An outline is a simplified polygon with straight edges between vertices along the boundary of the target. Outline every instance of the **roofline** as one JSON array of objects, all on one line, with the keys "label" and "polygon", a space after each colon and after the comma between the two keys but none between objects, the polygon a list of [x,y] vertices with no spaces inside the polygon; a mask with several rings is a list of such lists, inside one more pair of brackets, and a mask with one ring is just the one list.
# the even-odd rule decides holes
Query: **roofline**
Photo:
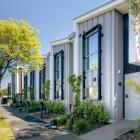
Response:
[{"label": "roofline", "polygon": [[60,44],[71,43],[73,42],[68,38],[62,38],[64,39],[60,39],[52,42],[49,44],[52,46]]},{"label": "roofline", "polygon": [[106,12],[104,11],[109,11],[116,7],[118,5],[122,3],[127,2],[127,0],[112,0],[96,8],[95,9],[88,12],[84,14],[73,19],[74,23],[79,23],[87,19],[88,18],[98,16],[100,14]]}]

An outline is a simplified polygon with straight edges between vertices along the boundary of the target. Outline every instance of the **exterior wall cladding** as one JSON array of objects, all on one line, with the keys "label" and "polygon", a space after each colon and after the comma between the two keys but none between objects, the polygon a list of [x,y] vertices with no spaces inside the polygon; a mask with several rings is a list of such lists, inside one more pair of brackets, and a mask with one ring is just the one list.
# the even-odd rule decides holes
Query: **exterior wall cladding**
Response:
[{"label": "exterior wall cladding", "polygon": [[[73,98],[71,89],[69,84],[68,83],[68,79],[69,75],[73,74],[73,41],[68,39],[64,39],[64,42],[57,43],[56,41],[55,45],[53,42],[51,45],[51,55],[50,60],[51,58],[50,65],[50,80],[51,78],[50,83],[51,89],[50,93],[51,97],[51,100],[57,100],[55,96],[56,93],[55,88],[55,81],[56,81],[54,72],[55,70],[54,71],[55,67],[54,64],[55,60],[53,59],[55,59],[55,55],[60,54],[58,53],[63,52],[63,66],[61,66],[61,69],[63,69],[63,77],[62,82],[63,86],[63,88],[61,84],[61,86],[63,91],[63,93],[61,93],[61,97],[57,99],[60,100],[63,98],[63,102],[66,106],[67,110],[68,113],[70,110],[70,104],[72,104],[72,100]],[[56,66],[57,64],[59,62],[56,62]]]},{"label": "exterior wall cladding", "polygon": [[[124,106],[125,102],[124,97],[124,77],[127,71],[131,69],[130,73],[139,71],[139,67],[133,66],[129,69],[130,64],[128,64],[128,33],[128,2],[125,0],[114,0],[100,8],[90,12],[74,20],[74,27],[75,35],[71,34],[70,36],[65,39],[60,40],[50,43],[51,51],[47,57],[46,62],[46,79],[50,80],[50,96],[51,100],[55,101],[59,99],[65,104],[67,108],[67,112],[70,112],[70,106],[73,100],[72,92],[70,86],[67,82],[69,75],[73,74],[82,75],[84,70],[83,67],[83,35],[87,32],[95,27],[95,26],[100,25],[101,29],[101,50],[100,54],[101,62],[100,66],[101,71],[100,73],[101,81],[100,85],[101,93],[101,99],[105,104],[110,115],[113,120],[121,120],[124,116]],[[35,99],[38,100],[39,98],[39,72],[35,72]],[[61,55],[61,66],[58,66],[58,60],[56,61],[56,55],[63,51],[63,58]],[[16,91],[16,87],[17,83],[13,84],[12,82],[12,91]],[[30,72],[28,72],[28,84],[28,88],[30,85]],[[83,95],[83,84],[81,84],[81,100]],[[61,75],[59,70],[57,73],[56,67],[61,68]],[[59,93],[61,94],[61,98],[56,98],[56,96],[59,97]],[[59,89],[61,88],[61,90],[58,90],[58,86],[61,82]],[[18,79],[11,78],[16,82]],[[138,70],[131,70],[136,68]],[[63,77],[62,75],[63,70]]]},{"label": "exterior wall cladding", "polygon": [[[112,118],[113,119],[118,120],[123,118],[123,85],[120,86],[119,87],[118,83],[122,83],[123,84],[123,15],[116,11],[116,10],[112,10],[96,17],[83,22],[78,25],[76,29],[76,36],[77,44],[75,44],[74,49],[74,73],[80,75],[83,73],[82,60],[82,39],[81,35],[85,32],[86,32],[98,24],[102,25],[102,31],[101,31],[103,35],[101,39],[101,51],[102,49],[101,56],[101,74],[102,72],[101,81],[101,93],[102,99],[105,103],[110,114]],[[121,73],[117,74],[119,69]]]}]

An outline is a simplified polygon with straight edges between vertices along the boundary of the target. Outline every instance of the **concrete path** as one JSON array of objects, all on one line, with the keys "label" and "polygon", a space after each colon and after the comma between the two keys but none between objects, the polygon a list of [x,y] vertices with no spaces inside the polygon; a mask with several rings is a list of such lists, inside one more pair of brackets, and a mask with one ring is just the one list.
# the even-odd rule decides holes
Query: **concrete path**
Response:
[{"label": "concrete path", "polygon": [[25,113],[19,113],[18,111],[14,111],[9,109],[6,109],[2,107],[0,107],[0,113],[1,111],[7,122],[8,122],[12,129],[16,140],[79,140],[81,139],[71,134],[66,134],[65,132],[61,132],[58,130],[54,130],[56,131],[47,128],[45,123],[44,123],[40,121],[31,120],[29,115]]},{"label": "concrete path", "polygon": [[45,122],[43,122],[40,120],[33,119],[31,115],[30,117],[27,113],[19,113],[18,111],[14,111],[9,109],[5,109],[2,107],[0,107],[0,113],[1,111],[6,120],[10,125],[13,131],[16,140],[112,140],[126,133],[132,129],[139,126],[139,123],[132,121],[128,120],[124,120],[116,122],[106,126],[100,128],[90,132],[86,134],[79,137],[76,136],[70,133],[68,134],[64,132],[58,131],[60,130],[54,130],[56,131],[47,128]]},{"label": "concrete path", "polygon": [[118,137],[126,133],[132,129],[138,127],[140,124],[138,122],[127,120],[122,120],[117,122],[116,122],[106,126],[100,128],[90,132],[86,134],[81,136],[80,138],[84,140],[113,140]]}]

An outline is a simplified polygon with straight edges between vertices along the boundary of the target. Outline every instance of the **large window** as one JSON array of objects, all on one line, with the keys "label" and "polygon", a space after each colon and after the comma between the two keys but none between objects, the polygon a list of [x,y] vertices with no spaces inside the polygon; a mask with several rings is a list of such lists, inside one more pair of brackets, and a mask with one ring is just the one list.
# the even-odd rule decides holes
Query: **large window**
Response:
[{"label": "large window", "polygon": [[33,100],[34,98],[34,96],[35,92],[34,94],[35,90],[35,71],[31,71],[30,74],[30,93],[32,97]]},{"label": "large window", "polygon": [[54,97],[55,99],[59,99],[63,100],[63,96],[64,88],[63,90],[64,86],[63,88],[64,80],[64,53],[65,52],[61,51],[55,55],[54,58]]},{"label": "large window", "polygon": [[43,67],[41,71],[40,69],[39,76],[39,97],[40,99],[44,99],[45,97],[45,93],[43,93],[43,89],[42,88],[43,84],[45,84],[45,74],[46,68],[44,63],[44,67]]},{"label": "large window", "polygon": [[27,77],[28,79],[27,75],[24,75],[24,90],[25,98],[27,98],[27,94],[28,86],[28,81]]},{"label": "large window", "polygon": [[102,26],[98,25],[83,35],[83,98],[89,98],[94,100],[95,99],[101,99],[101,27]]}]

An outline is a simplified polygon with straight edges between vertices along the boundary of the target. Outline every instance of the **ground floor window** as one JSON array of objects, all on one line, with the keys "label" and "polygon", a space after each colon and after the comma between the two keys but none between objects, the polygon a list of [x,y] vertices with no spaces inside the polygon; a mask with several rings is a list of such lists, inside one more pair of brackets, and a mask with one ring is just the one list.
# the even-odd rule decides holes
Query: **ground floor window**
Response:
[{"label": "ground floor window", "polygon": [[42,69],[42,70],[39,71],[39,97],[40,99],[44,99],[45,97],[45,93],[43,93],[43,84],[45,84],[45,75],[46,77],[45,72],[46,70],[45,63]]},{"label": "ground floor window", "polygon": [[31,71],[30,74],[30,94],[32,95],[30,95],[32,99],[34,99],[34,95],[35,93],[34,94],[35,90],[35,71]]},{"label": "ground floor window", "polygon": [[55,55],[54,58],[54,99],[59,99],[63,100],[64,96],[63,98],[64,89],[64,85],[63,87],[64,83],[64,51],[61,51]]},{"label": "ground floor window", "polygon": [[26,75],[24,75],[24,97],[27,98],[28,83],[27,84],[28,80],[27,78],[29,77]]},{"label": "ground floor window", "polygon": [[89,31],[85,33],[84,32],[83,39],[83,98],[89,98],[94,100],[95,99],[101,99],[101,27],[102,26],[98,25]]}]

